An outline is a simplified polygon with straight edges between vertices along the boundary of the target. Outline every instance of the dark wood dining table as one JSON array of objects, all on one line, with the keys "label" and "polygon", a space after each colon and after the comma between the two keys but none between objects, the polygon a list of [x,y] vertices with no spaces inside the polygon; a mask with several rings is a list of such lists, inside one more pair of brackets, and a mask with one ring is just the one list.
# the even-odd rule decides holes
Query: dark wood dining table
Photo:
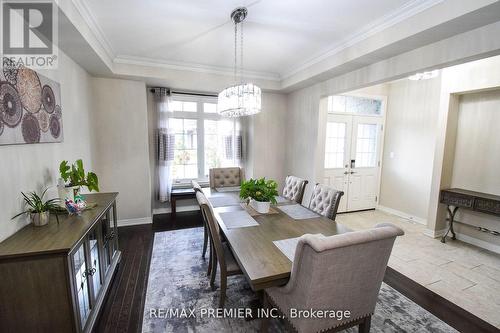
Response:
[{"label": "dark wood dining table", "polygon": [[[279,209],[283,205],[295,204],[295,202],[288,201],[272,206],[272,212],[268,214],[257,214],[252,210],[252,217],[258,222],[259,226],[228,228],[221,218],[220,213],[241,210],[251,211],[251,208],[246,210],[244,204],[236,203],[232,200],[228,200],[228,206],[214,207],[214,214],[239,265],[253,290],[257,291],[274,286],[286,285],[291,273],[292,263],[272,241],[299,237],[305,234],[321,234],[329,236],[353,231],[345,226],[322,216],[304,219],[293,219]],[[207,188],[203,190],[209,201],[216,197],[230,196],[235,197],[239,193],[231,192],[221,192]]]}]

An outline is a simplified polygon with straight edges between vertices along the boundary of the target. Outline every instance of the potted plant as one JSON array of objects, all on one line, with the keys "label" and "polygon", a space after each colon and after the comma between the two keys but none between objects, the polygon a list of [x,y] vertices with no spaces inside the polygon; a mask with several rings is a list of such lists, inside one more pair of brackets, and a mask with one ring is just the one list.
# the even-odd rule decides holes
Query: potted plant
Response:
[{"label": "potted plant", "polygon": [[247,181],[243,181],[241,185],[240,192],[240,198],[247,200],[249,199],[250,206],[254,208],[258,212],[263,214],[268,213],[270,208],[270,204],[276,204],[276,200],[275,196],[279,195],[278,194],[277,189],[277,182],[273,180],[266,180],[264,177],[259,179],[251,179]]},{"label": "potted plant", "polygon": [[92,172],[85,173],[82,160],[78,159],[75,163],[70,166],[68,161],[61,161],[59,169],[62,181],[58,184],[59,196],[63,201],[68,200],[75,202],[82,200],[80,192],[82,186],[86,186],[89,191],[99,191],[98,178],[96,174]]},{"label": "potted plant", "polygon": [[54,198],[43,202],[43,198],[48,189],[45,189],[40,196],[35,192],[31,192],[27,194],[21,192],[24,198],[26,210],[12,217],[12,220],[19,216],[24,214],[28,214],[32,223],[36,226],[42,226],[48,224],[51,212],[57,213],[60,209],[58,204],[60,200],[59,198]]}]

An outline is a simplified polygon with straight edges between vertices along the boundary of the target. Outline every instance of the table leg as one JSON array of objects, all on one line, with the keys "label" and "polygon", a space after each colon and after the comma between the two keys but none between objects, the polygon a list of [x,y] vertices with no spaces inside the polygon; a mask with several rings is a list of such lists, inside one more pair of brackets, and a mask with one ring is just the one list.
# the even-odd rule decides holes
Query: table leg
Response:
[{"label": "table leg", "polygon": [[443,237],[442,236],[441,242],[444,243],[446,242],[446,237],[450,231],[452,235],[452,240],[456,240],[456,235],[453,228],[454,219],[455,215],[458,210],[459,207],[454,207],[454,209],[452,211],[449,205],[447,205],[447,210],[449,218],[450,225],[447,231]]},{"label": "table leg", "polygon": [[171,197],[171,217],[174,219],[176,216],[176,199],[175,197]]}]

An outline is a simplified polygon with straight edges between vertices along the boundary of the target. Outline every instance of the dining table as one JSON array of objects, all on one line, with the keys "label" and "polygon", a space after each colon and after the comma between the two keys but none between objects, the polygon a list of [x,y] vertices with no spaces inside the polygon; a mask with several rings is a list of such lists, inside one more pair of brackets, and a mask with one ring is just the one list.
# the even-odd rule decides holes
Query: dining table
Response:
[{"label": "dining table", "polygon": [[[259,213],[239,198],[239,191],[221,191],[211,188],[204,188],[203,191],[207,198],[213,205],[214,215],[234,256],[250,285],[254,291],[260,291],[267,288],[286,284],[290,277],[292,266],[292,260],[279,248],[275,242],[296,238],[306,234],[320,234],[324,236],[330,236],[353,231],[347,227],[330,219],[310,211],[307,218],[290,218],[290,205],[298,205],[298,204],[280,197],[276,205],[271,205],[270,212],[265,214]],[[241,215],[243,211],[247,212],[256,223],[250,226],[238,227],[230,226],[227,220],[222,217],[234,215]],[[296,207],[305,210],[309,210],[304,207]]]}]

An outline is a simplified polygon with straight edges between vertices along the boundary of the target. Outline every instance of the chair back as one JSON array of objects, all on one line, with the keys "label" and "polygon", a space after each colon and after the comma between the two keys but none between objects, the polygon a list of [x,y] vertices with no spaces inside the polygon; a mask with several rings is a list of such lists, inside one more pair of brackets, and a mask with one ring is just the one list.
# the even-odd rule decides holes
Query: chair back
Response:
[{"label": "chair back", "polygon": [[328,186],[317,183],[313,191],[309,205],[310,209],[330,219],[335,220],[340,201],[342,196],[343,196],[344,192],[336,190]]},{"label": "chair back", "polygon": [[221,270],[226,270],[226,265],[220,232],[219,225],[215,218],[212,205],[211,204],[206,197],[203,192],[196,191],[196,197],[206,223],[208,224],[210,238],[214,247],[217,258],[220,263]]},{"label": "chair back", "polygon": [[242,168],[236,167],[230,167],[226,168],[213,168],[209,170],[209,176],[210,188],[214,189],[224,187],[236,187],[241,185],[241,183],[244,179],[244,172]]},{"label": "chair back", "polygon": [[[305,330],[299,329],[307,327],[307,331],[315,332],[338,326],[357,318],[362,318],[373,314],[381,285],[396,236],[404,235],[404,231],[390,223],[377,224],[374,229],[352,232],[326,237],[321,237],[310,235],[303,235],[299,241],[296,250],[290,279],[287,285],[281,288],[276,288],[279,296],[282,289],[285,298],[276,297],[278,303],[286,302],[289,306],[301,309],[323,309],[350,310],[350,317],[344,320],[320,319],[306,320],[300,319],[293,322],[299,332]],[[285,304],[276,305],[288,308]]]},{"label": "chair back", "polygon": [[202,189],[200,185],[197,181],[193,180],[191,181],[192,187],[195,191],[195,192],[199,191],[202,192]]},{"label": "chair back", "polygon": [[287,199],[301,204],[304,194],[305,188],[308,182],[307,180],[297,177],[290,175],[285,178],[285,184],[283,189],[282,196]]}]

